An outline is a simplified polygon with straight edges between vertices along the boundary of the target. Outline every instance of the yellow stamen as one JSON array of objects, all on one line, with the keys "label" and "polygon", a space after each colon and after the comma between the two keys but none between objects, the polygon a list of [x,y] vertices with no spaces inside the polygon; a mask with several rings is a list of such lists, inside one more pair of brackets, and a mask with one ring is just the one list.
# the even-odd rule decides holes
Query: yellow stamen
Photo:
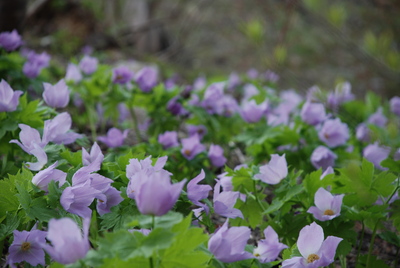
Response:
[{"label": "yellow stamen", "polygon": [[325,209],[324,215],[329,215],[330,216],[335,214],[332,210],[328,209],[326,211]]},{"label": "yellow stamen", "polygon": [[310,263],[311,263],[321,258],[316,254],[310,254],[307,259],[307,262]]},{"label": "yellow stamen", "polygon": [[23,242],[21,246],[21,250],[23,251],[27,251],[31,248],[31,244],[28,242]]}]

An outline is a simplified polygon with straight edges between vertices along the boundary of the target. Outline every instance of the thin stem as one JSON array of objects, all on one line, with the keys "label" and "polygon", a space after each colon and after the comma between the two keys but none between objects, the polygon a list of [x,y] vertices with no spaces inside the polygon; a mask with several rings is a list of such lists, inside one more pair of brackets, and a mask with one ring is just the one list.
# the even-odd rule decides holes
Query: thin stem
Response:
[{"label": "thin stem", "polygon": [[262,210],[263,211],[265,211],[265,209],[263,205],[259,199],[257,193],[256,185],[256,181],[255,180],[253,181],[254,193],[255,197],[258,204]]},{"label": "thin stem", "polygon": [[380,219],[379,219],[376,224],[373,231],[370,243],[369,248],[367,259],[366,268],[370,268],[371,267],[370,264],[370,260],[375,239],[378,226],[379,225]]},{"label": "thin stem", "polygon": [[365,228],[364,221],[361,222],[362,224],[361,237],[360,238],[357,252],[356,261],[356,266],[358,263],[358,261],[361,250],[362,243],[364,238],[365,230]]}]

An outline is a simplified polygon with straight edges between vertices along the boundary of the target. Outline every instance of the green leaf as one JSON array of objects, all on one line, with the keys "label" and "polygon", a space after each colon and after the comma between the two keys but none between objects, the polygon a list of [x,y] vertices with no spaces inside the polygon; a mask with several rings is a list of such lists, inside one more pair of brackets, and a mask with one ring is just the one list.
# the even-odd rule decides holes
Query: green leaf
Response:
[{"label": "green leaf", "polygon": [[0,224],[0,241],[1,241],[6,237],[12,233],[12,232],[18,228],[20,221],[18,216],[16,215],[7,213],[6,216],[6,218],[4,224]]},{"label": "green leaf", "polygon": [[2,218],[6,216],[7,212],[12,212],[18,210],[19,206],[19,203],[17,195],[16,197],[17,190],[15,186],[14,180],[8,179],[2,179],[4,180],[0,180],[0,218]]},{"label": "green leaf", "polygon": [[76,167],[82,164],[82,151],[72,152],[66,149],[59,154],[59,155],[66,160],[72,165]]}]

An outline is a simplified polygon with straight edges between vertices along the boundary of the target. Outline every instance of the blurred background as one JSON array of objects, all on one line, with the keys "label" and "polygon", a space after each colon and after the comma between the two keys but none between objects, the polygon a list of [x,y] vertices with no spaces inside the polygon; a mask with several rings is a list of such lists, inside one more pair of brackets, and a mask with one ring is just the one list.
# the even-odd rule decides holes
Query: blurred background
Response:
[{"label": "blurred background", "polygon": [[252,68],[262,72],[270,70],[279,75],[278,87],[282,89],[293,88],[303,93],[314,84],[331,91],[337,82],[346,80],[352,83],[353,91],[361,98],[368,89],[386,97],[400,95],[400,1],[394,0],[206,0],[0,0],[0,32],[18,29],[29,48],[50,53],[54,59],[63,63],[81,54],[84,47],[91,47],[103,63],[113,63],[131,59],[158,64],[165,75],[179,74],[183,80],[191,81],[199,75],[227,77],[232,71],[242,75]]}]

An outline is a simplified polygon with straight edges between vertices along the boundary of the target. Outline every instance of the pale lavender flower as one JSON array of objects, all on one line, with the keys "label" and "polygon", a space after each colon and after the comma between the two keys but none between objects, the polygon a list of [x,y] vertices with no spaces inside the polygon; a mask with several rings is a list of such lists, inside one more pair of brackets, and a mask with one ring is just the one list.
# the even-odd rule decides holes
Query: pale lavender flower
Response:
[{"label": "pale lavender flower", "polygon": [[244,218],[242,212],[238,209],[234,208],[234,206],[238,198],[240,198],[240,192],[226,191],[220,192],[220,181],[216,180],[218,181],[214,187],[213,201],[214,205],[214,212],[222,216],[229,218],[235,218],[239,217],[243,219]]},{"label": "pale lavender flower", "polygon": [[48,67],[49,65],[50,60],[50,56],[45,52],[40,53],[42,54],[38,54],[33,51],[29,51],[26,55],[27,59],[29,59],[25,63],[23,67],[23,73],[29,78],[36,78],[40,73],[42,69]]},{"label": "pale lavender flower", "polygon": [[104,200],[102,199],[98,199],[96,207],[96,209],[100,216],[111,212],[111,207],[115,206],[122,202],[124,200],[121,196],[121,192],[114,188],[109,185],[108,184],[108,188],[104,191],[102,192],[106,198]]},{"label": "pale lavender flower", "polygon": [[65,145],[73,143],[77,139],[82,137],[82,135],[73,132],[69,132],[72,124],[72,119],[68,112],[64,112],[51,119],[44,122],[43,140],[46,144],[49,142],[53,142],[57,144],[65,144]]},{"label": "pale lavender flower", "polygon": [[374,114],[370,115],[368,119],[368,123],[375,125],[379,127],[385,127],[386,124],[388,120],[386,116],[383,114],[383,110],[382,107],[379,107],[377,111]]},{"label": "pale lavender flower", "polygon": [[312,214],[317,220],[324,221],[331,220],[336,217],[340,216],[342,201],[345,194],[337,195],[333,196],[330,192],[321,187],[316,191],[314,199],[315,206],[310,207],[307,212]]},{"label": "pale lavender flower", "polygon": [[201,76],[197,78],[196,79],[193,84],[193,89],[196,91],[198,91],[206,87],[207,82],[205,77],[203,76]]},{"label": "pale lavender flower", "polygon": [[171,114],[176,115],[187,115],[188,113],[188,112],[182,105],[179,101],[179,96],[175,96],[168,101],[167,105],[167,109]]},{"label": "pale lavender flower", "polygon": [[274,229],[270,226],[268,226],[264,231],[264,235],[265,239],[258,241],[258,247],[254,249],[253,254],[258,260],[262,263],[270,262],[275,260],[279,257],[278,256],[283,249],[288,248],[288,246],[284,244],[279,242],[279,238],[277,234]]},{"label": "pale lavender flower", "polygon": [[156,68],[148,66],[141,69],[135,76],[135,80],[142,92],[149,93],[158,83],[158,72]]},{"label": "pale lavender flower", "polygon": [[388,168],[384,168],[379,164],[388,157],[390,153],[390,148],[386,147],[380,146],[376,143],[369,145],[363,149],[363,157],[374,164],[375,167],[381,170],[388,170]]},{"label": "pale lavender flower", "polygon": [[212,189],[213,188],[209,185],[203,185],[197,184],[205,178],[205,174],[203,170],[201,170],[201,173],[197,176],[188,182],[187,187],[187,195],[189,200],[195,205],[203,207],[206,212],[208,213],[209,209],[207,208],[209,207],[204,204],[199,202],[200,200],[205,199],[208,197],[209,193]]},{"label": "pale lavender flower", "polygon": [[331,151],[331,150],[324,146],[318,146],[313,152],[311,156],[311,162],[313,166],[317,169],[322,168],[323,171],[329,167],[335,166],[334,165],[335,160],[337,157],[337,155]]},{"label": "pale lavender flower", "polygon": [[83,77],[80,71],[80,70],[76,64],[70,63],[69,63],[67,67],[66,76],[65,75],[65,80],[69,81],[73,81],[75,83],[79,83],[82,79]]},{"label": "pale lavender flower", "polygon": [[332,167],[330,166],[328,167],[327,167],[325,171],[321,174],[320,179],[320,180],[324,179],[327,175],[334,174],[334,171]]},{"label": "pale lavender flower", "polygon": [[398,116],[400,116],[400,97],[396,96],[390,99],[390,108],[391,112],[397,115]]},{"label": "pale lavender flower", "polygon": [[303,105],[301,112],[301,116],[302,120],[308,124],[313,126],[317,125],[325,120],[326,118],[325,108],[323,104],[319,103],[315,103],[308,101]]},{"label": "pale lavender flower", "polygon": [[204,145],[200,143],[200,139],[198,135],[196,134],[188,138],[182,139],[181,144],[182,142],[182,147],[181,152],[184,157],[189,160],[192,160],[195,156],[204,151],[205,151],[205,147]]},{"label": "pale lavender flower", "polygon": [[370,141],[370,136],[371,132],[367,125],[365,123],[361,123],[357,126],[356,131],[356,137],[359,141],[366,142]]},{"label": "pale lavender flower", "polygon": [[84,74],[89,75],[93,73],[97,70],[98,66],[98,60],[97,58],[86,55],[80,60],[79,67],[81,69]]},{"label": "pale lavender flower", "polygon": [[128,134],[129,130],[126,130],[122,131],[116,128],[112,128],[108,130],[107,135],[108,136],[100,136],[99,135],[98,140],[104,143],[109,147],[111,148],[118,147],[122,146],[124,141],[126,138]]},{"label": "pale lavender flower", "polygon": [[136,173],[131,177],[131,181],[135,181],[133,189],[135,193],[134,196],[138,209],[142,214],[149,215],[161,216],[167,213],[173,207],[180,195],[183,187],[187,179],[175,184],[171,184],[170,177],[166,172],[154,172],[150,173],[143,171],[140,172]]},{"label": "pale lavender flower", "polygon": [[329,147],[333,148],[338,146],[343,145],[346,143],[350,136],[349,131],[347,124],[340,122],[342,121],[338,118],[334,119],[330,119],[325,121],[319,131],[319,136],[320,140],[326,143]]},{"label": "pale lavender flower", "polygon": [[151,156],[148,157],[142,160],[134,159],[130,159],[129,163],[126,167],[126,174],[129,179],[135,174],[139,172],[143,171],[151,173],[156,172],[165,172],[170,175],[173,175],[167,171],[163,168],[165,165],[168,158],[167,156],[159,157],[153,167],[152,163]]},{"label": "pale lavender flower", "polygon": [[94,162],[97,162],[99,166],[100,166],[104,158],[104,156],[99,146],[95,141],[91,148],[90,153],[90,154],[87,152],[85,148],[82,148],[82,162],[84,166],[87,166]]},{"label": "pale lavender flower", "polygon": [[16,110],[19,103],[19,97],[24,93],[20,90],[14,91],[11,87],[6,81],[2,79],[0,83],[0,112],[11,112]]},{"label": "pale lavender flower", "polygon": [[141,228],[143,229],[131,229],[127,231],[134,233],[132,232],[139,232],[146,236],[150,234],[151,230],[152,229],[145,229]]},{"label": "pale lavender flower", "polygon": [[293,111],[302,101],[303,99],[295,90],[291,89],[290,90],[286,90],[281,92],[280,95],[282,102],[278,107],[278,109],[286,110],[289,113]]},{"label": "pale lavender flower", "polygon": [[274,72],[270,70],[267,70],[264,75],[265,79],[268,81],[270,81],[274,83],[278,81],[280,77],[279,76],[279,75]]},{"label": "pale lavender flower", "polygon": [[335,91],[330,93],[327,98],[327,104],[330,109],[335,110],[343,103],[353,100],[355,98],[354,94],[351,93],[351,84],[348,82],[343,82],[345,83],[341,83],[336,86]]},{"label": "pale lavender flower", "polygon": [[66,84],[64,79],[62,79],[58,82],[54,86],[48,83],[43,83],[44,88],[43,97],[43,98],[47,105],[54,108],[63,108],[67,106],[69,102],[70,96],[69,97],[70,92],[67,85]]},{"label": "pale lavender flower", "polygon": [[250,229],[244,226],[238,227],[234,227],[228,228],[228,220],[210,237],[208,244],[208,248],[211,253],[215,256],[215,258],[223,262],[228,263],[234,262],[247,259],[254,258],[254,256],[249,252],[245,251],[245,247],[250,236]]},{"label": "pale lavender flower", "polygon": [[400,148],[396,150],[393,156],[394,161],[399,161],[400,159]]},{"label": "pale lavender flower", "polygon": [[42,190],[47,192],[48,188],[48,184],[52,181],[59,182],[59,186],[61,186],[65,183],[67,174],[61,170],[55,169],[58,163],[57,160],[54,164],[43,170],[37,173],[32,179],[32,183]]},{"label": "pale lavender flower", "polygon": [[286,160],[285,155],[280,156],[276,154],[271,154],[271,159],[269,163],[260,167],[260,173],[255,175],[254,177],[261,180],[266,183],[271,184],[277,184],[288,175],[288,168]]},{"label": "pale lavender flower", "polygon": [[257,78],[259,75],[259,73],[257,69],[253,68],[252,68],[248,70],[247,73],[247,77],[251,79],[257,79]]},{"label": "pale lavender flower", "polygon": [[333,262],[336,251],[338,245],[343,239],[338,237],[332,236],[328,236],[324,241],[324,233],[322,227],[313,222],[313,223],[304,227],[300,232],[299,237],[297,241],[297,245],[298,249],[302,256],[303,257],[293,257],[290,259],[284,260],[282,264],[282,268],[315,268],[327,266]]},{"label": "pale lavender flower", "polygon": [[218,145],[211,144],[209,149],[208,156],[210,160],[212,165],[216,167],[221,167],[225,164],[227,160],[224,156],[223,153],[224,151],[222,147]]},{"label": "pale lavender flower", "polygon": [[0,47],[3,47],[6,51],[10,52],[15,50],[22,45],[22,39],[20,35],[18,34],[17,30],[14,29],[13,31],[9,32],[4,32],[0,33]]},{"label": "pale lavender flower", "polygon": [[235,98],[234,98],[230,95],[224,95],[220,100],[218,103],[217,109],[216,110],[217,114],[227,117],[231,117],[232,116],[239,111],[239,107],[237,102]]},{"label": "pale lavender flower", "polygon": [[236,72],[232,72],[229,77],[227,83],[227,88],[228,90],[232,90],[239,86],[241,82],[241,80],[239,76]]},{"label": "pale lavender flower", "polygon": [[179,146],[178,137],[178,133],[175,131],[166,131],[158,136],[158,142],[162,145],[164,149],[167,149],[173,147]]},{"label": "pale lavender flower", "polygon": [[203,101],[201,102],[201,106],[205,109],[206,109],[209,114],[215,114],[221,112],[220,105],[221,100],[224,96],[224,90],[225,84],[224,82],[220,82],[218,83],[214,83],[208,86],[204,94]]},{"label": "pale lavender flower", "polygon": [[134,75],[134,74],[128,67],[124,66],[120,66],[113,69],[112,74],[112,79],[113,83],[115,83],[123,85],[129,82],[133,79]]},{"label": "pale lavender flower", "polygon": [[240,110],[240,114],[243,119],[248,123],[255,123],[259,121],[265,113],[267,111],[267,107],[268,105],[266,101],[263,102],[257,105],[257,104],[254,99],[249,101],[242,102],[242,106]]},{"label": "pale lavender flower", "polygon": [[186,126],[188,133],[189,134],[187,135],[192,136],[196,134],[198,135],[201,140],[207,133],[208,132],[206,126],[202,125],[188,125]]},{"label": "pale lavender flower", "polygon": [[47,238],[51,243],[51,245],[43,243],[42,246],[44,248],[54,261],[63,264],[70,264],[76,262],[76,261],[85,257],[90,248],[89,239],[88,240],[90,221],[90,217],[83,219],[83,233],[76,223],[70,218],[52,219],[49,221]]},{"label": "pale lavender flower", "polygon": [[243,88],[244,95],[243,96],[243,101],[247,101],[254,96],[258,95],[259,94],[259,90],[258,89],[255,85],[248,83],[249,84],[245,84]]},{"label": "pale lavender flower", "polygon": [[9,254],[7,258],[7,263],[12,267],[17,267],[13,264],[20,263],[24,261],[28,263],[33,266],[41,265],[45,266],[45,254],[42,248],[41,244],[44,244],[47,233],[43,231],[38,230],[24,231],[20,231],[16,230],[12,233],[14,234],[14,239],[13,243],[9,246]]}]

